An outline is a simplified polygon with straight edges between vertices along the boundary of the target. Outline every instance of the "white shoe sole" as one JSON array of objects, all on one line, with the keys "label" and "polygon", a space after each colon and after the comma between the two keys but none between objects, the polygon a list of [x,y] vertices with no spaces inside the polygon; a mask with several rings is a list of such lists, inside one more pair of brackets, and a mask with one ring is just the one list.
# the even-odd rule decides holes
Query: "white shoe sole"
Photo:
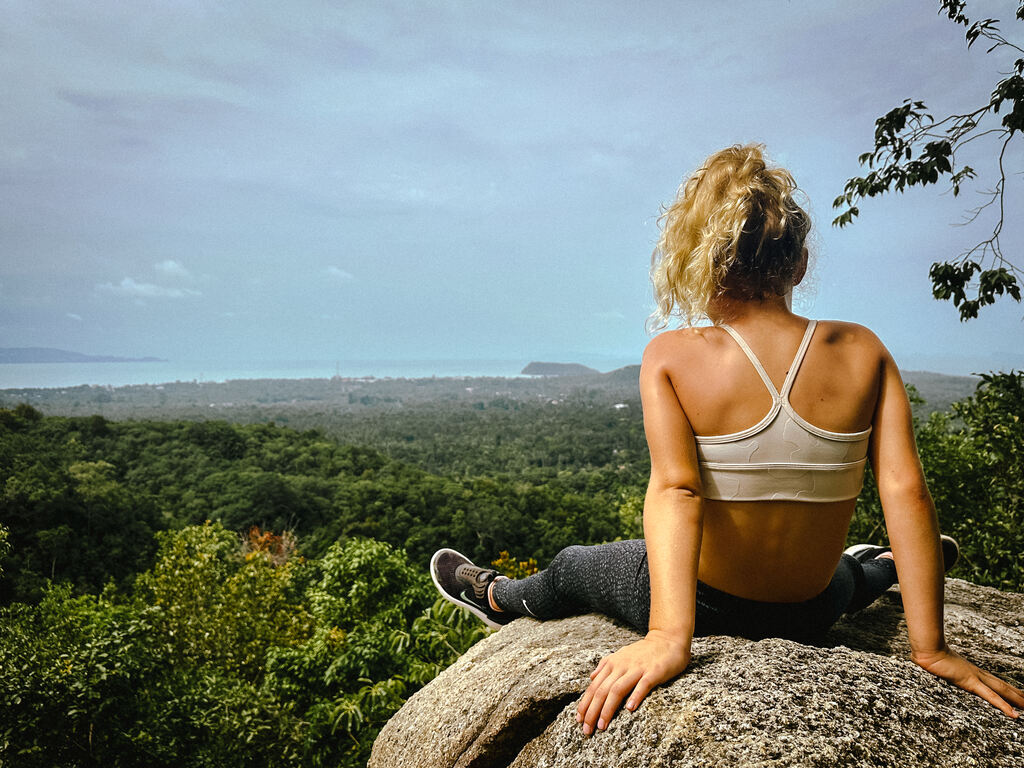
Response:
[{"label": "white shoe sole", "polygon": [[860,544],[852,546],[844,551],[844,553],[853,557],[859,560],[858,554],[870,550],[879,550],[880,552],[889,551],[885,548],[878,545],[864,544]]},{"label": "white shoe sole", "polygon": [[436,575],[436,564],[440,555],[450,553],[464,559],[468,563],[472,562],[462,554],[452,549],[445,548],[435,552],[430,561],[430,571],[431,579],[441,596],[449,602],[455,605],[468,610],[480,619],[489,627],[496,630],[505,626],[494,621],[485,614],[482,609],[471,603],[449,594],[441,586]]}]

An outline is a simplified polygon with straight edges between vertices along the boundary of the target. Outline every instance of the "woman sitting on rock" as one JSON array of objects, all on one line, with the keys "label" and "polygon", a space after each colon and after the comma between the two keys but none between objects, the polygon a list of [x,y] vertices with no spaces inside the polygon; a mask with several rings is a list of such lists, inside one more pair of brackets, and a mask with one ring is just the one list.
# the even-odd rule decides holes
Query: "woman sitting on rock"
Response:
[{"label": "woman sitting on rock", "polygon": [[[646,347],[639,377],[652,470],[644,504],[644,539],[564,548],[543,572],[522,580],[507,579],[446,548],[431,558],[432,578],[443,596],[497,627],[521,616],[550,619],[597,611],[631,624],[646,636],[601,660],[577,709],[584,734],[604,729],[621,705],[633,711],[653,688],[682,673],[690,663],[692,636],[715,634],[809,640],[820,636],[843,614],[864,608],[899,580],[914,663],[981,697],[1013,718],[1024,703],[1024,693],[965,660],[946,645],[943,628],[943,576],[958,556],[955,541],[941,535],[916,449],[910,407],[897,366],[883,344],[865,327],[845,322],[809,320],[790,311],[790,294],[807,269],[809,217],[794,200],[796,185],[788,171],[767,166],[759,145],[734,146],[712,155],[685,183],[664,216],[651,270],[660,328],[675,314],[689,326],[659,334]],[[874,470],[892,549],[861,545],[842,551],[868,459]],[[712,325],[688,325],[706,317]]]}]

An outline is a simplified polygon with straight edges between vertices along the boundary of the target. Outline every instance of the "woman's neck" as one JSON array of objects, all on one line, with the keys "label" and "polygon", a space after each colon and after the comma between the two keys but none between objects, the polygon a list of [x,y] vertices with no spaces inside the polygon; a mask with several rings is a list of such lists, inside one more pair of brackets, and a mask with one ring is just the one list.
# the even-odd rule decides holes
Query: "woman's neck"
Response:
[{"label": "woman's neck", "polygon": [[716,299],[711,308],[710,317],[715,324],[743,325],[750,323],[779,322],[786,322],[796,317],[784,296],[774,296],[759,300],[740,300],[723,297]]}]

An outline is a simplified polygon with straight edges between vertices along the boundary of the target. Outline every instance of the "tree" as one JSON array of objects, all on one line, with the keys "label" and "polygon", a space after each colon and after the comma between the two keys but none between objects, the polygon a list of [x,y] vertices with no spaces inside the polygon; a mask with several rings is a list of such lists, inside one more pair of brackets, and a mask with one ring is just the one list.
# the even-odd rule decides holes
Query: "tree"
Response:
[{"label": "tree", "polygon": [[[957,164],[957,152],[976,140],[986,136],[998,143],[997,182],[993,188],[982,193],[987,200],[969,212],[967,223],[975,222],[986,209],[994,208],[998,215],[990,236],[951,260],[932,264],[929,273],[935,298],[954,302],[962,321],[977,317],[980,307],[993,304],[998,296],[1007,295],[1020,302],[1022,267],[1015,265],[1003,252],[1000,238],[1006,217],[1005,200],[1009,147],[1024,129],[1024,48],[1003,35],[995,18],[972,21],[965,15],[966,0],[940,0],[940,12],[964,27],[968,49],[982,38],[988,45],[987,54],[1000,49],[1020,55],[983,104],[973,109],[935,120],[922,101],[908,99],[876,121],[874,149],[859,156],[859,162],[870,169],[866,176],[850,178],[832,206],[843,210],[833,221],[833,226],[846,227],[859,213],[858,204],[865,198],[893,191],[900,192],[908,187],[935,184],[948,177],[955,197],[965,183],[978,177],[974,167]],[[1024,22],[1024,0],[1020,0],[1014,19]]]}]

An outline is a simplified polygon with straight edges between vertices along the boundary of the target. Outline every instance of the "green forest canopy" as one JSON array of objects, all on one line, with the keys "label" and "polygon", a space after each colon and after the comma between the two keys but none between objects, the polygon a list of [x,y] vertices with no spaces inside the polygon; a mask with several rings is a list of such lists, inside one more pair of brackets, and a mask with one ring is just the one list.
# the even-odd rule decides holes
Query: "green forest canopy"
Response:
[{"label": "green forest canopy", "polygon": [[[25,404],[0,410],[0,753],[12,765],[346,765],[363,765],[377,730],[409,695],[486,632],[478,622],[434,599],[426,574],[426,560],[437,546],[450,545],[481,561],[496,560],[515,569],[531,557],[543,564],[564,545],[639,536],[642,493],[649,467],[637,402],[606,398],[586,389],[541,401],[496,398],[449,407],[408,407],[387,418],[370,414],[343,427],[363,445],[342,444],[319,430],[217,421],[112,421],[100,416],[50,417]],[[917,423],[917,439],[943,530],[959,538],[964,556],[953,575],[1005,589],[1024,590],[1024,373],[985,375],[975,395]],[[850,540],[880,542],[885,538],[877,492],[869,475],[851,527]]]}]

